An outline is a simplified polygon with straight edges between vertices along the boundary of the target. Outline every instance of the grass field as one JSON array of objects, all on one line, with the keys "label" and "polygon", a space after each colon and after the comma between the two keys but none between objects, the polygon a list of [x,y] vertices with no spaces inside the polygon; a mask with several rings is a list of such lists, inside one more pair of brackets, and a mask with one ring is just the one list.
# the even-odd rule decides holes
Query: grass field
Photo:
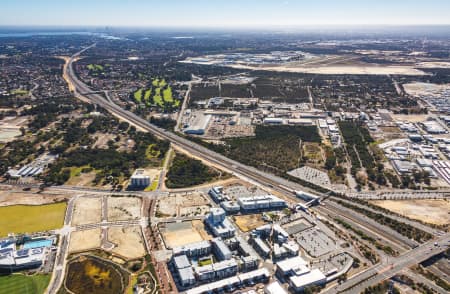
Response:
[{"label": "grass field", "polygon": [[141,103],[142,99],[142,95],[143,89],[141,89],[137,90],[134,94],[134,98],[137,102]]},{"label": "grass field", "polygon": [[35,206],[29,205],[16,205],[0,207],[0,237],[5,236],[9,233],[20,233],[45,231],[62,227],[67,204],[64,202],[59,203]]},{"label": "grass field", "polygon": [[4,276],[0,276],[0,294],[40,294],[44,292],[50,280],[51,275],[39,275],[27,276],[19,274],[13,274],[15,275]]},{"label": "grass field", "polygon": [[86,67],[90,70],[93,71],[103,71],[104,67],[102,65],[94,64],[90,64]]},{"label": "grass field", "polygon": [[29,92],[26,90],[18,89],[14,89],[16,90],[12,90],[11,93],[13,95],[27,95]]},{"label": "grass field", "polygon": [[159,182],[157,179],[155,180],[146,188],[145,189],[144,191],[155,191],[157,189]]},{"label": "grass field", "polygon": [[142,88],[133,93],[133,99],[138,103],[146,102],[145,103],[148,107],[157,106],[163,108],[176,106],[177,108],[180,104],[180,100],[174,99],[173,94],[173,90],[164,79],[159,79],[157,78],[152,80],[152,86],[149,88]]}]

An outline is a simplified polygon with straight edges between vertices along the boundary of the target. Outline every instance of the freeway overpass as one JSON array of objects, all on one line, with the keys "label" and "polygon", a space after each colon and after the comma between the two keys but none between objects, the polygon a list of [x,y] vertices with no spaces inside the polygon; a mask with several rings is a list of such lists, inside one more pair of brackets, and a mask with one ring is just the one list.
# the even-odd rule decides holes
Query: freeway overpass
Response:
[{"label": "freeway overpass", "polygon": [[[95,93],[85,84],[77,78],[72,65],[74,61],[85,49],[66,59],[66,63],[63,75],[76,97],[84,101],[97,104],[107,110],[120,119],[126,121],[140,129],[150,132],[159,137],[166,140],[192,154],[192,155],[219,166],[223,169],[232,173],[237,176],[281,192],[294,198],[298,201],[291,191],[305,190],[305,187],[274,175],[263,172],[257,169],[240,163],[208,149],[204,147],[178,135],[157,127],[151,124],[144,119],[122,108],[101,96]],[[431,250],[429,242],[414,249],[395,259],[394,263],[390,267],[386,268],[386,264],[381,264],[371,268],[363,273],[349,279],[344,283],[326,292],[327,293],[345,292],[354,293],[354,289],[358,289],[372,285],[390,277],[402,269],[410,266],[428,258],[444,250],[442,246],[434,249],[431,241]],[[447,244],[450,239],[450,235],[448,234],[438,240]],[[330,207],[335,213],[346,214],[337,207]],[[79,93],[92,93],[85,96]]]}]

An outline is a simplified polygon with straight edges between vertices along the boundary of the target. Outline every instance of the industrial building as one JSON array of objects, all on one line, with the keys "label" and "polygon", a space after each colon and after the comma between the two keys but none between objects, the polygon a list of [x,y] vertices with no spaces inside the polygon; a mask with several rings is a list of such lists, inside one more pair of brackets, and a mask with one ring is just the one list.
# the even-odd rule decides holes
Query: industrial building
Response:
[{"label": "industrial building", "polygon": [[130,181],[130,185],[133,187],[140,188],[144,188],[150,185],[151,184],[151,180],[150,176],[146,175],[145,174],[145,170],[143,169],[137,169],[133,174],[131,177]]},{"label": "industrial building", "polygon": [[264,124],[273,125],[280,125],[284,123],[284,120],[282,118],[266,117],[268,118],[264,118],[263,122]]},{"label": "industrial building", "polygon": [[279,198],[272,195],[262,195],[260,196],[242,197],[238,199],[238,203],[240,206],[242,210],[248,211],[252,210],[275,209],[279,209],[285,207],[286,207],[286,202],[283,200]]},{"label": "industrial building", "polygon": [[184,133],[186,134],[197,135],[204,135],[208,125],[212,117],[211,115],[202,115],[198,114],[197,118],[196,116],[192,125],[185,125]]},{"label": "industrial building", "polygon": [[235,235],[235,229],[226,217],[226,214],[223,208],[211,208],[210,212],[205,220],[206,225],[209,227],[215,237],[229,238]]},{"label": "industrial building", "polygon": [[178,255],[183,255],[183,254],[189,257],[197,257],[207,255],[211,253],[211,245],[209,241],[199,241],[201,242],[197,242],[188,244],[182,246],[174,247],[173,249],[173,253],[175,256]]}]

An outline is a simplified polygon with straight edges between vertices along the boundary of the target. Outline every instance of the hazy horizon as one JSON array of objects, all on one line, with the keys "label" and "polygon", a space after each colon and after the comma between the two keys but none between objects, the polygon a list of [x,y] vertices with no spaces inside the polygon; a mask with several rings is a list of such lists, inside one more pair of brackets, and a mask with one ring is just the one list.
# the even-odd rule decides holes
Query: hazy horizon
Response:
[{"label": "hazy horizon", "polygon": [[260,29],[281,27],[286,28],[340,26],[423,26],[450,25],[450,2],[442,0],[431,0],[427,1],[407,0],[390,1],[386,0],[370,1],[343,0],[339,1],[325,0],[319,0],[312,3],[308,1],[246,0],[211,1],[203,0],[192,1],[170,0],[162,2],[131,0],[126,1],[112,0],[79,0],[75,2],[48,0],[35,1],[27,0],[4,0],[1,5],[2,11],[0,26],[53,26],[76,27],[125,27],[148,28],[253,28]]}]

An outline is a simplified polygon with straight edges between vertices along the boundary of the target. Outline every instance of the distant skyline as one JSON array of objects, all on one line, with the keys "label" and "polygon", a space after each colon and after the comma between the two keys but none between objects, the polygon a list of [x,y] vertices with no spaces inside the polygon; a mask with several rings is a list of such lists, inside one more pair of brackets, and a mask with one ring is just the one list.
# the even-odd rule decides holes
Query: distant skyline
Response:
[{"label": "distant skyline", "polygon": [[0,0],[0,26],[7,26],[107,26],[118,27],[122,26],[151,27],[226,27],[232,28],[245,27],[256,27],[267,28],[277,26],[350,25],[439,25],[450,24],[450,1],[446,0],[310,0],[187,0],[87,0],[68,1],[59,0]]}]

